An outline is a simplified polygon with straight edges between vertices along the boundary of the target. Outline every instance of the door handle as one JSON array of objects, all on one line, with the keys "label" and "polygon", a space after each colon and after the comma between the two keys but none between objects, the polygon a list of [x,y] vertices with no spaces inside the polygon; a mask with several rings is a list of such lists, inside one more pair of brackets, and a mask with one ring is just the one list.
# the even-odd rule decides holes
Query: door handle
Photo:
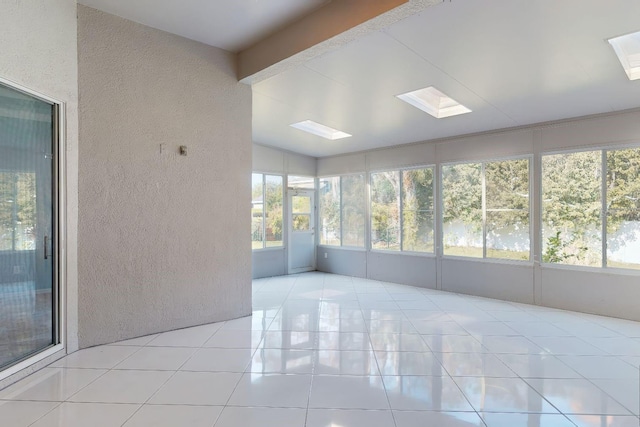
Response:
[{"label": "door handle", "polygon": [[45,235],[44,238],[44,258],[46,261],[49,257],[48,250],[48,245],[49,237]]}]

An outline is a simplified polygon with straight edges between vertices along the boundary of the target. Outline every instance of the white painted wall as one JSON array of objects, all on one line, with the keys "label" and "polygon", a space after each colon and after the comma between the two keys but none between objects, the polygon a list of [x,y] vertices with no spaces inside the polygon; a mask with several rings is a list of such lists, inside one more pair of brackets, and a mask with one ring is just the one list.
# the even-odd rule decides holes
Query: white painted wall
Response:
[{"label": "white painted wall", "polygon": [[[236,81],[234,54],[147,27],[83,6],[78,6],[80,137],[79,305],[80,348],[152,333],[244,316],[251,313],[250,199],[251,148],[251,88]],[[178,155],[180,145],[187,146],[188,156]],[[247,244],[240,244],[245,235]]]},{"label": "white painted wall", "polygon": [[[2,28],[0,39],[0,77],[11,81],[63,102],[66,112],[65,138],[66,158],[66,224],[65,246],[66,254],[66,278],[63,284],[66,296],[66,344],[69,351],[78,349],[77,276],[77,223],[78,201],[77,194],[78,178],[78,129],[77,112],[78,98],[77,75],[77,46],[76,1],[72,0],[0,0],[0,28]],[[62,355],[55,355],[23,371],[0,382],[0,389],[49,363]]]},{"label": "white painted wall", "polygon": [[[624,318],[640,320],[637,302],[640,295],[640,271],[604,270],[565,266],[541,265],[537,256],[532,262],[524,262],[438,257],[419,257],[409,254],[387,253],[376,251],[361,251],[321,246],[318,250],[318,270],[426,287],[435,287],[443,290]],[[317,168],[319,176],[332,176],[351,173],[468,161],[481,161],[507,157],[530,156],[537,161],[542,153],[581,149],[616,148],[640,144],[640,110],[630,111],[515,129],[434,141],[318,159]],[[540,251],[540,241],[534,238],[540,235],[539,220],[535,204],[540,196],[540,182],[533,180],[532,211],[534,254]],[[437,223],[436,235],[443,232]],[[540,173],[538,165],[533,174]],[[329,258],[323,258],[326,251]]]}]

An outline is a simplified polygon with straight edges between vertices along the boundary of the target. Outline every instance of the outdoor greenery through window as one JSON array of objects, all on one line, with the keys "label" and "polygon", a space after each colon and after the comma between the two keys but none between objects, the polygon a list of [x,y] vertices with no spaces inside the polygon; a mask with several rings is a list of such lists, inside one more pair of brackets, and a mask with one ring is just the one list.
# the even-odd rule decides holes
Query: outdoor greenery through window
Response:
[{"label": "outdoor greenery through window", "polygon": [[361,174],[338,177],[320,178],[319,183],[319,190],[320,244],[325,245],[360,247],[365,247],[365,215],[366,193],[365,176]]},{"label": "outdoor greenery through window", "polygon": [[640,148],[619,150],[604,150],[548,155],[542,156],[542,262],[598,267],[603,266],[640,269]]},{"label": "outdoor greenery through window", "polygon": [[521,260],[530,260],[530,222],[529,159],[515,159],[482,163],[467,163],[442,166],[443,218],[443,235],[444,255]]},{"label": "outdoor greenery through window", "polygon": [[371,173],[371,245],[372,249],[419,252],[434,252],[433,174],[433,167],[407,170]]},{"label": "outdoor greenery through window", "polygon": [[282,230],[283,220],[283,177],[275,175],[267,175],[252,173],[252,206],[251,210],[252,214],[251,223],[252,249],[260,249],[268,247],[279,247],[283,246],[283,234]]},{"label": "outdoor greenery through window", "polygon": [[[541,262],[580,266],[640,269],[640,147],[614,150],[597,150],[541,155]],[[441,167],[443,255],[527,261],[531,255],[531,189],[531,161],[528,157],[495,161],[446,164]],[[434,167],[422,168],[376,172],[370,174],[370,243],[373,250],[434,253]],[[319,244],[366,248],[365,225],[367,190],[364,174],[319,178]],[[0,174],[1,189],[7,200],[18,200],[18,205],[0,206],[0,250],[29,248],[33,246],[29,211],[35,209],[29,201],[35,184],[28,174]],[[282,245],[283,177],[253,173],[252,236],[254,249]],[[295,212],[294,230],[308,229],[309,212]]]},{"label": "outdoor greenery through window", "polygon": [[0,172],[0,251],[12,251],[35,250],[36,205],[36,186],[35,173],[21,172]]}]

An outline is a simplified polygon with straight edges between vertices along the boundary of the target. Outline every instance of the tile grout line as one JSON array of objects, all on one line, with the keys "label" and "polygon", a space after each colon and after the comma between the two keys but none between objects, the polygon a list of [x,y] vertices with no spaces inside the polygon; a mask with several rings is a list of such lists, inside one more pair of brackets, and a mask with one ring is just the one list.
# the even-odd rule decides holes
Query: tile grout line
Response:
[{"label": "tile grout line", "polygon": [[[163,388],[179,371],[197,352],[202,346],[196,347],[196,349],[177,369],[164,381],[161,386],[147,398],[122,424],[123,427],[130,420]],[[140,351],[143,347],[154,348],[158,347],[148,345],[163,334],[159,334],[158,336],[151,340],[146,344],[137,351]],[[207,342],[222,326],[221,326],[206,339],[203,344]],[[125,360],[121,361],[118,365],[128,359],[127,357]],[[137,353],[138,352],[134,352],[130,357]],[[137,371],[142,371],[139,369],[133,369]]]}]

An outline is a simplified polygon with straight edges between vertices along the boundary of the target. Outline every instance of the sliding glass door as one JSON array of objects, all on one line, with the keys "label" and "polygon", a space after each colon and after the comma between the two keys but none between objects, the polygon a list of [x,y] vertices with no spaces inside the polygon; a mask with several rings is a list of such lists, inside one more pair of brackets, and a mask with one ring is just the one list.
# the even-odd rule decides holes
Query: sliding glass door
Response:
[{"label": "sliding glass door", "polygon": [[56,206],[56,174],[54,157],[57,134],[57,105],[45,101],[7,86],[0,83],[0,371],[59,342],[57,324],[58,314],[56,268],[57,263]]}]

